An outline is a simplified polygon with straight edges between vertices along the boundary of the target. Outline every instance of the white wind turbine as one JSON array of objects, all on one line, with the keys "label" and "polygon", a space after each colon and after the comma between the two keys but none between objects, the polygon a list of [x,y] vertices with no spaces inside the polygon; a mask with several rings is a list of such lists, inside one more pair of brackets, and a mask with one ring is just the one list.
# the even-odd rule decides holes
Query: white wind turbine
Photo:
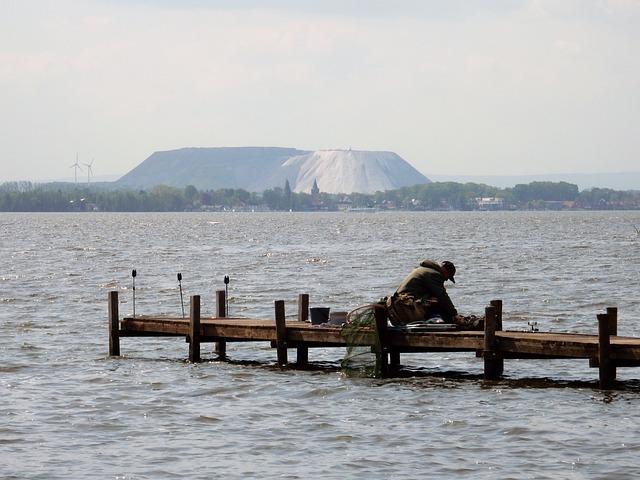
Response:
[{"label": "white wind turbine", "polygon": [[92,160],[89,164],[83,163],[87,168],[87,184],[91,183],[90,182],[90,179],[93,174],[92,167],[93,162],[94,164],[94,159],[92,159]]},{"label": "white wind turbine", "polygon": [[75,180],[76,185],[77,183],[77,174],[78,168],[81,172],[82,170],[78,162],[78,156],[76,153],[76,162],[70,166],[70,168],[74,168]]}]

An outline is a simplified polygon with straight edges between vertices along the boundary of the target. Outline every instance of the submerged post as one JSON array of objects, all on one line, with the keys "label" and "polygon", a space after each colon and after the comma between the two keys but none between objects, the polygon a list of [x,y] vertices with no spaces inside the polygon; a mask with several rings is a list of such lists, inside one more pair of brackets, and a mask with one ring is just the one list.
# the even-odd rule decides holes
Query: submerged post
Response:
[{"label": "submerged post", "polygon": [[389,364],[387,342],[387,313],[386,308],[380,305],[374,305],[375,328],[376,326],[375,332],[377,345],[374,345],[377,358],[377,373],[382,377],[388,376]]},{"label": "submerged post", "polygon": [[283,300],[277,300],[275,303],[275,313],[276,335],[277,361],[279,365],[283,366],[287,365],[288,361],[287,355],[286,334],[285,311],[285,304]]},{"label": "submerged post", "polygon": [[200,362],[200,336],[201,338],[200,329],[200,295],[194,295],[190,297],[190,313],[189,336],[189,361],[193,363]]},{"label": "submerged post", "polygon": [[[490,305],[496,309],[496,324],[495,331],[503,331],[503,301],[499,299],[495,299],[490,301]],[[504,372],[504,362],[503,355],[498,352],[494,352],[494,356],[496,371],[498,376],[502,376]]]},{"label": "submerged post", "polygon": [[[298,294],[298,316],[297,320],[300,322],[306,322],[309,317],[309,294]],[[296,364],[300,366],[306,366],[308,363],[308,346],[298,346],[296,350],[297,357],[296,360]]]},{"label": "submerged post", "polygon": [[119,327],[119,308],[118,291],[110,291],[108,295],[108,306],[109,328],[109,356],[120,356]]},{"label": "submerged post", "polygon": [[609,314],[597,314],[598,326],[598,354],[599,376],[599,385],[602,390],[610,387],[615,379],[615,366],[613,366],[610,357],[610,321]]},{"label": "submerged post", "polygon": [[502,364],[502,359],[498,357],[497,353],[495,350],[496,342],[495,338],[496,324],[496,307],[492,306],[485,307],[484,352],[483,351],[484,362],[484,375],[485,379],[495,379],[499,378]]},{"label": "submerged post", "polygon": [[[227,310],[226,305],[227,301],[226,294],[225,290],[217,290],[216,293],[216,317],[221,318],[225,318]],[[214,346],[214,352],[220,357],[226,357],[226,341],[217,341]]]}]

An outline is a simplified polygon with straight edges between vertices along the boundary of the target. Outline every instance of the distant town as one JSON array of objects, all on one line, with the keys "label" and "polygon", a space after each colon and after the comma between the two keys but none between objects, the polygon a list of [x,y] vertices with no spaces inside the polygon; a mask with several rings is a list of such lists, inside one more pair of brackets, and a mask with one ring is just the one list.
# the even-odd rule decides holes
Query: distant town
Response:
[{"label": "distant town", "polygon": [[287,180],[282,187],[271,188],[259,193],[238,189],[199,190],[191,185],[181,188],[160,185],[147,189],[113,189],[101,188],[97,185],[84,185],[69,183],[35,184],[28,182],[7,182],[0,185],[0,212],[155,212],[206,211],[389,211],[395,210],[412,211],[565,210],[640,210],[640,191],[621,191],[605,188],[595,188],[579,191],[578,186],[567,182],[535,182],[517,185],[511,188],[501,188],[475,183],[435,182],[370,194],[336,194],[323,192],[316,181],[308,193],[294,193]]}]

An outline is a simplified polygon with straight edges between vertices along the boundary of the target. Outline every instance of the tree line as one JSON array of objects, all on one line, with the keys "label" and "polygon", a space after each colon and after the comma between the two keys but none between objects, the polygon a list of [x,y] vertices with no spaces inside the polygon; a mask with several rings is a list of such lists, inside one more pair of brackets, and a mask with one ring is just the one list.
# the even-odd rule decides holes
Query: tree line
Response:
[{"label": "tree line", "polygon": [[576,185],[565,182],[535,182],[517,185],[511,188],[501,188],[474,183],[436,182],[369,194],[296,193],[292,191],[288,180],[283,187],[272,188],[259,193],[238,189],[199,190],[192,185],[182,188],[160,185],[147,190],[111,189],[67,184],[35,184],[28,182],[7,182],[0,185],[0,211],[19,212],[35,211],[40,212],[103,211],[135,212],[144,211],[262,210],[285,211],[328,211],[369,208],[396,210],[457,210],[504,209],[640,209],[640,191],[620,191],[604,188],[596,188],[580,191]]}]

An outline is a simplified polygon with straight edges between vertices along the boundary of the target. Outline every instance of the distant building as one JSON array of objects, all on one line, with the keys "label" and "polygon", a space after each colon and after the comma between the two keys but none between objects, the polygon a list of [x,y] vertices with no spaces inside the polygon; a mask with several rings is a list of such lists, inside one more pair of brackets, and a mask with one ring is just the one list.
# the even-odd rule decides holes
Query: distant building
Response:
[{"label": "distant building", "polygon": [[479,210],[500,210],[504,209],[504,198],[500,197],[478,197],[474,199]]}]

